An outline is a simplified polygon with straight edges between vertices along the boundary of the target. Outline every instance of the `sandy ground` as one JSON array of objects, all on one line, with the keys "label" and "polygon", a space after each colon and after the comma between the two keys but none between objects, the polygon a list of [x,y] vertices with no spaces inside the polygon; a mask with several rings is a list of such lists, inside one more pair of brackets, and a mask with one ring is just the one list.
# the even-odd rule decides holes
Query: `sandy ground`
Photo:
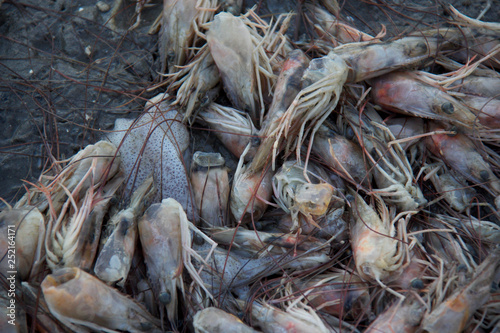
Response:
[{"label": "sandy ground", "polygon": [[[146,100],[162,91],[147,92],[147,88],[159,81],[158,36],[148,34],[149,27],[161,11],[163,1],[151,1],[151,6],[143,9],[141,25],[133,31],[126,30],[135,22],[135,2],[126,0],[117,9],[114,31],[110,25],[113,0],[100,1],[98,6],[95,1],[27,0],[23,1],[5,1],[0,8],[0,139],[0,197],[13,204],[24,192],[22,180],[35,182],[41,171],[50,167],[54,161],[68,158],[85,146],[98,140],[111,129],[117,117],[135,118],[142,110]],[[385,25],[390,36],[400,35],[430,26],[444,24],[447,14],[436,1],[341,1],[343,16],[354,25],[367,32],[375,34]],[[301,10],[298,1],[247,1],[246,6],[259,5],[257,11],[262,15]],[[476,17],[486,5],[486,1],[461,0],[451,2],[465,14]],[[214,145],[217,141],[207,133],[196,128],[192,130],[195,146]],[[500,0],[492,0],[492,7],[483,18],[487,21],[497,21],[500,16]],[[301,28],[301,16],[297,15],[291,33],[300,38],[304,32]]]}]

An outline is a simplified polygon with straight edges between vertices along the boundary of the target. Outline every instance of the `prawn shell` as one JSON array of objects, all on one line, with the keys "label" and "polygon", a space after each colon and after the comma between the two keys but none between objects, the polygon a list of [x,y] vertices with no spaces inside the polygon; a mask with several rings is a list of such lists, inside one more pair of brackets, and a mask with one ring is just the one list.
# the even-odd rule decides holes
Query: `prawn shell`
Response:
[{"label": "prawn shell", "polygon": [[[230,197],[230,208],[234,218],[238,221],[240,220],[245,223],[259,220],[262,216],[267,208],[267,201],[271,200],[272,192],[272,179],[274,173],[270,170],[255,173],[246,167],[242,172],[239,177],[235,177]],[[256,193],[254,197],[254,192]]]},{"label": "prawn shell", "polygon": [[293,101],[302,88],[302,77],[309,64],[309,60],[301,50],[292,50],[289,54],[281,69],[276,85],[272,102],[267,115],[264,121],[260,132],[263,139],[255,154],[255,158],[252,161],[251,167],[257,171],[262,169],[269,157],[269,153],[275,143],[275,136],[271,134],[275,131],[279,124],[279,120],[290,106]]},{"label": "prawn shell", "polygon": [[220,309],[214,307],[210,307],[196,313],[193,319],[193,325],[196,333],[220,333],[224,332],[247,333],[256,333],[256,331],[242,322],[239,318]]},{"label": "prawn shell", "polygon": [[417,66],[421,64],[430,57],[434,56],[440,43],[438,39],[434,38],[412,37],[405,37],[394,41],[378,43],[373,42],[350,43],[335,48],[333,51],[343,59],[350,67],[348,82],[358,82],[372,78],[409,66]]},{"label": "prawn shell", "polygon": [[358,144],[332,131],[325,127],[322,127],[316,136],[312,148],[313,152],[330,168],[347,180],[353,180],[360,184],[367,185],[371,180],[371,174],[366,171],[362,149]]},{"label": "prawn shell", "polygon": [[213,1],[199,0],[163,0],[162,25],[159,35],[159,50],[163,73],[168,65],[168,73],[173,73],[177,71],[179,66],[183,65],[188,57],[190,52],[190,47],[194,44],[193,40],[196,35],[195,25],[202,24],[211,20],[213,11],[215,8]]},{"label": "prawn shell", "polygon": [[[253,322],[265,332],[294,332],[299,333],[318,332],[325,333],[330,332],[324,325],[324,323],[316,316],[311,316],[307,318],[308,320],[302,316],[298,316],[294,314],[294,311],[286,312],[267,304],[259,304],[255,301],[252,305],[252,316]],[[296,309],[297,312],[301,310]]]},{"label": "prawn shell", "polygon": [[500,100],[496,99],[470,95],[466,95],[461,97],[461,99],[466,105],[470,107],[472,112],[477,115],[479,123],[485,127],[492,129],[500,129]]},{"label": "prawn shell", "polygon": [[222,12],[215,16],[213,21],[207,34],[207,42],[214,60],[219,70],[223,82],[224,88],[230,100],[237,109],[248,111],[250,114],[255,124],[257,120],[257,112],[254,93],[255,77],[253,70],[253,61],[252,56],[254,49],[251,35],[247,28],[241,19],[226,12]]},{"label": "prawn shell", "polygon": [[425,311],[425,306],[418,300],[415,297],[411,296],[405,300],[403,304],[396,302],[379,315],[375,321],[367,328],[366,333],[394,332],[409,333],[415,333],[419,327]]},{"label": "prawn shell", "polygon": [[317,184],[302,184],[297,187],[296,192],[294,199],[295,203],[300,211],[307,216],[309,214],[319,216],[324,215],[327,211],[334,192],[335,190],[333,186],[327,183]]},{"label": "prawn shell", "polygon": [[[336,234],[336,240],[340,241],[344,240],[348,240],[348,224],[342,218],[344,210],[343,208],[339,209],[335,209],[314,221],[321,227],[319,229],[311,223],[308,220],[303,214],[298,214],[298,225],[300,226],[302,235],[309,235],[324,239],[329,239]],[[280,231],[286,233],[290,233],[294,227],[294,221],[291,215],[283,212],[277,219],[277,221],[273,221],[269,223],[269,226],[275,228]],[[266,223],[262,222],[262,226],[267,227]]]},{"label": "prawn shell", "polygon": [[158,295],[166,293],[170,295],[170,301],[166,303],[168,318],[173,323],[177,314],[177,285],[181,285],[183,266],[182,251],[182,228],[181,224],[187,222],[187,217],[181,205],[175,199],[169,199],[164,199],[161,203],[151,205],[145,212],[143,217],[139,220],[138,227],[143,253],[148,271],[148,276],[156,295]]},{"label": "prawn shell", "polygon": [[432,119],[453,123],[466,127],[473,127],[476,123],[476,115],[469,110],[469,108],[439,88],[424,83],[412,77],[409,72],[395,72],[376,78],[371,81],[372,89],[371,93],[375,103],[388,110],[399,113],[416,117]]},{"label": "prawn shell", "polygon": [[348,316],[354,318],[358,315],[366,311],[369,306],[370,300],[368,285],[362,282],[360,278],[347,272],[336,272],[331,275],[321,276],[316,277],[301,286],[302,292],[307,292],[307,299],[310,305],[314,308],[335,316],[341,318]]},{"label": "prawn shell", "polygon": [[100,238],[104,244],[95,263],[94,271],[99,278],[108,283],[113,283],[117,282],[118,286],[123,287],[126,281],[132,262],[137,242],[137,222],[138,216],[144,212],[145,205],[157,191],[153,184],[153,177],[150,177],[134,192],[130,201],[128,208],[121,211],[111,218],[110,224],[113,229],[110,236],[104,241],[105,236]]},{"label": "prawn shell", "polygon": [[[470,181],[477,184],[484,184],[483,187],[492,192],[497,196],[500,194],[500,181],[493,172],[491,166],[482,156],[479,152],[480,151],[473,140],[458,132],[456,135],[452,136],[445,134],[435,134],[427,137],[425,141],[427,149],[437,156],[441,157],[446,164],[452,169]],[[432,130],[443,130],[439,125],[434,124],[430,125]]]},{"label": "prawn shell", "polygon": [[353,222],[351,226],[351,245],[353,250],[355,263],[357,270],[361,277],[368,280],[382,280],[390,276],[392,272],[400,268],[401,264],[396,259],[398,241],[393,238],[396,230],[389,219],[389,213],[385,205],[380,197],[375,197],[378,203],[382,218],[377,213],[374,209],[370,206],[356,193],[352,192],[356,196],[355,205],[352,205],[351,211],[353,215]]},{"label": "prawn shell", "polygon": [[459,174],[447,170],[440,173],[442,174],[437,173],[430,178],[430,179],[437,191],[443,195],[445,199],[452,208],[460,212],[465,210],[476,195],[475,189],[467,186],[466,180]]},{"label": "prawn shell", "polygon": [[[392,118],[384,121],[387,126],[390,130],[396,139],[404,139],[424,134],[424,120],[420,118],[408,117],[399,117],[397,118]],[[401,144],[403,149],[406,151],[409,147],[417,143],[420,139],[414,139]]]},{"label": "prawn shell", "polygon": [[248,230],[242,227],[236,228],[212,228],[207,230],[213,240],[219,244],[230,245],[239,250],[253,254],[259,254],[262,250],[267,248],[267,252],[271,254],[282,254],[287,251],[283,249],[294,249],[302,252],[320,248],[324,244],[315,238],[310,236],[278,233],[271,233],[254,230]]},{"label": "prawn shell", "polygon": [[306,56],[303,51],[296,49],[289,53],[287,58],[282,67],[277,81],[272,103],[265,121],[263,125],[264,128],[268,128],[271,124],[270,123],[276,120],[280,112],[284,112],[291,104],[302,87],[302,77],[309,64],[309,60]]},{"label": "prawn shell", "polygon": [[70,323],[70,329],[72,324],[83,325],[95,330],[120,330],[134,332],[147,327],[158,326],[158,321],[140,306],[133,301],[89,274],[77,268],[63,268],[46,277],[41,285],[43,294],[51,313],[65,324]]},{"label": "prawn shell", "polygon": [[118,282],[122,287],[126,280],[131,266],[137,238],[137,225],[134,220],[134,216],[131,212],[125,211],[121,216],[117,226],[106,242],[97,259],[95,264],[94,271],[101,280],[111,283]]},{"label": "prawn shell", "polygon": [[462,79],[452,82],[450,87],[454,87],[457,92],[478,96],[490,98],[500,99],[500,77],[494,72],[496,75],[492,77],[482,76],[470,75]]},{"label": "prawn shell", "polygon": [[219,153],[209,153],[197,152],[194,154],[191,174],[191,182],[194,193],[195,202],[202,221],[211,226],[225,226],[227,220],[225,216],[228,200],[230,187],[229,185],[228,172],[224,165],[225,161]]},{"label": "prawn shell", "polygon": [[[307,3],[304,4],[307,9],[312,13],[311,18],[312,23],[315,23],[315,27],[319,34],[323,35],[325,31],[333,37],[334,43],[339,42],[344,44],[363,41],[377,41],[375,38],[353,27],[341,22],[337,19],[338,13],[340,9],[337,1],[324,0],[320,2],[329,10],[327,11],[318,6]],[[321,28],[320,30],[316,25],[317,23]]]},{"label": "prawn shell", "polygon": [[[44,217],[36,207],[26,207],[22,208],[6,209],[0,213],[0,230],[5,237],[0,238],[0,266],[4,272],[16,270],[21,280],[27,280],[30,275],[33,265],[37,259],[41,254],[41,248],[43,245],[43,239],[45,235],[45,228]],[[15,261],[16,269],[8,269],[8,257],[9,248],[14,249],[13,245],[9,245],[10,236],[15,236]],[[15,235],[10,233],[15,229]]]},{"label": "prawn shell", "polygon": [[214,132],[217,137],[232,154],[238,158],[240,158],[249,143],[251,147],[244,157],[245,162],[252,161],[260,144],[260,140],[256,129],[249,117],[245,117],[242,112],[230,107],[223,106],[212,102],[208,107],[200,111],[199,115],[202,119]]},{"label": "prawn shell", "polygon": [[[498,32],[496,32],[497,34],[495,39],[490,36],[474,36],[473,34],[467,33],[466,38],[460,38],[460,42],[462,43],[462,49],[457,52],[450,53],[450,57],[460,62],[465,63],[469,62],[474,56],[481,58],[489,54],[493,51],[498,48],[499,43]],[[488,59],[483,62],[484,65],[493,67],[498,70],[500,69],[500,56],[498,52],[492,58]],[[459,37],[463,37],[462,32],[461,32]]]},{"label": "prawn shell", "polygon": [[500,265],[500,248],[496,247],[476,270],[474,275],[469,283],[464,286],[459,288],[450,296],[425,317],[422,324],[422,329],[426,332],[431,333],[435,332],[444,333],[460,332],[464,329],[475,312],[478,309],[487,302],[491,294],[491,286]]}]

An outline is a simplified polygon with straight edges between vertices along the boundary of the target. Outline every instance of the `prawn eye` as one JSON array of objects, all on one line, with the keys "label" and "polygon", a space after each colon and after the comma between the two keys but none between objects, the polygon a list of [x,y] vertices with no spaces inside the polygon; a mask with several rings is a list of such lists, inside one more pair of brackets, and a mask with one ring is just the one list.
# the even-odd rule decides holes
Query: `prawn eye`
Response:
[{"label": "prawn eye", "polygon": [[413,279],[410,284],[412,288],[419,290],[423,289],[425,287],[423,281],[419,279],[415,278],[417,279]]},{"label": "prawn eye", "polygon": [[453,114],[454,112],[454,107],[452,103],[448,102],[444,103],[441,106],[442,111],[448,114]]},{"label": "prawn eye", "polygon": [[489,175],[488,171],[484,170],[483,170],[481,171],[480,172],[480,176],[483,181],[488,181],[489,177]]},{"label": "prawn eye", "polygon": [[162,293],[159,296],[159,301],[163,304],[165,305],[170,303],[171,301],[171,296],[169,292],[167,291]]},{"label": "prawn eye", "polygon": [[201,98],[200,103],[200,107],[203,108],[209,105],[211,101],[209,97],[207,96],[205,96]]},{"label": "prawn eye", "polygon": [[261,141],[260,137],[252,137],[251,142],[253,147],[259,147],[261,143]]}]

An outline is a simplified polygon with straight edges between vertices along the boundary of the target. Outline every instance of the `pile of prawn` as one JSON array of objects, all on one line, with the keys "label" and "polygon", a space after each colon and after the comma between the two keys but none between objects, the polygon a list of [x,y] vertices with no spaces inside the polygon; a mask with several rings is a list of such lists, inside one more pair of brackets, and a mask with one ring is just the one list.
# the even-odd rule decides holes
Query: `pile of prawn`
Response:
[{"label": "pile of prawn", "polygon": [[[263,19],[251,8],[242,13],[242,1],[190,0],[165,0],[159,23],[162,82],[151,89],[162,91],[147,103],[139,119],[117,119],[114,131],[67,160],[57,162],[34,183],[27,183],[24,198],[0,213],[0,227],[5,236],[12,225],[16,231],[16,261],[9,260],[9,239],[1,241],[1,272],[16,271],[17,326],[11,327],[5,314],[0,317],[0,331],[77,332],[474,332],[500,331],[500,150],[500,24],[471,19],[449,6],[450,20],[446,28],[417,32],[404,37],[385,39],[384,28],[376,37],[360,31],[344,22],[335,1],[304,2],[302,15],[314,34],[311,40],[293,40],[287,33],[294,13]],[[220,144],[211,151],[194,151],[190,131],[202,129],[215,135]],[[8,309],[7,287],[1,291],[2,309]]]}]

